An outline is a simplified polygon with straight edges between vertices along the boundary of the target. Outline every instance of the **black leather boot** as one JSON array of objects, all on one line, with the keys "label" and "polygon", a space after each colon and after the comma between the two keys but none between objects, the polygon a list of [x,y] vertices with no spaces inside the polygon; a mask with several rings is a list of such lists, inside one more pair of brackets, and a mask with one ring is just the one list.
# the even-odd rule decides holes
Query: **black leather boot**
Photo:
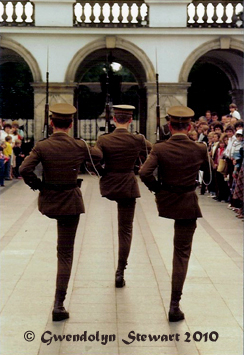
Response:
[{"label": "black leather boot", "polygon": [[66,319],[69,318],[69,312],[66,311],[63,305],[64,300],[66,295],[66,292],[64,291],[56,290],[54,306],[54,308],[52,312],[52,320],[55,321],[61,321]]},{"label": "black leather boot", "polygon": [[125,262],[120,262],[119,260],[117,270],[116,269],[115,281],[115,287],[117,288],[121,288],[125,286],[124,274],[124,270],[126,267],[127,263]]},{"label": "black leather boot", "polygon": [[179,306],[179,302],[181,297],[181,292],[172,292],[171,300],[170,304],[170,308],[168,316],[169,318],[169,322],[177,322],[184,319],[184,313],[180,310]]}]

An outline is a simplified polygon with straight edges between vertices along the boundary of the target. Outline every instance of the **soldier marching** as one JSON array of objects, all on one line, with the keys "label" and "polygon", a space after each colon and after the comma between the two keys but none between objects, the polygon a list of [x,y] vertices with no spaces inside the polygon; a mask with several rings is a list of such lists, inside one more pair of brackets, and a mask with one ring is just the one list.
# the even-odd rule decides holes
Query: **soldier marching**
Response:
[{"label": "soldier marching", "polygon": [[[183,106],[169,108],[168,113],[170,120],[169,128],[172,135],[169,140],[153,145],[143,135],[130,133],[128,129],[133,118],[133,111],[136,107],[129,105],[114,105],[114,120],[116,129],[112,132],[99,137],[94,148],[89,148],[83,140],[75,140],[68,135],[76,109],[70,104],[56,104],[50,107],[53,133],[50,137],[37,143],[30,154],[21,165],[20,172],[26,184],[34,190],[39,190],[38,206],[41,213],[57,220],[58,232],[57,255],[58,262],[55,298],[53,312],[53,321],[59,321],[70,317],[63,304],[66,296],[72,266],[74,242],[80,214],[85,211],[81,193],[77,180],[80,164],[86,161],[90,161],[100,176],[100,190],[102,196],[117,203],[118,219],[118,262],[115,277],[115,288],[121,288],[125,286],[124,271],[127,265],[131,246],[136,199],[140,197],[140,192],[134,170],[135,161],[142,154],[146,160],[139,172],[142,180],[151,191],[155,192],[159,216],[175,219],[174,253],[173,260],[172,289],[169,316],[169,320],[174,322],[184,319],[184,315],[179,306],[190,255],[193,235],[196,227],[196,219],[202,216],[199,208],[195,191],[195,179],[199,169],[209,169],[209,161],[206,146],[191,141],[187,135],[190,119],[195,115],[191,109]],[[35,166],[41,162],[43,168],[43,176],[41,180],[34,172]],[[155,178],[154,171],[158,167],[160,179]]]}]

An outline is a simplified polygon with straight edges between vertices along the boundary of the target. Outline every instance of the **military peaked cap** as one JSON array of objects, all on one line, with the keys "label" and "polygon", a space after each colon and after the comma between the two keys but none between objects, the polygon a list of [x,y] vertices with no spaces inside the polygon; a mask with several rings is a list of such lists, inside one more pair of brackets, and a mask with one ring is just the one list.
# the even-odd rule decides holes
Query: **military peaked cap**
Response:
[{"label": "military peaked cap", "polygon": [[175,122],[181,123],[185,123],[190,122],[191,118],[195,115],[194,111],[188,107],[184,106],[174,106],[170,108],[169,107],[168,112],[167,112],[170,118],[170,121]]},{"label": "military peaked cap", "polygon": [[120,104],[122,105],[113,105],[113,110],[114,108],[115,113],[132,114],[133,114],[133,109],[134,111],[135,107],[131,105]]},{"label": "military peaked cap", "polygon": [[72,119],[74,112],[75,114],[77,110],[76,109],[73,105],[65,103],[57,103],[51,106],[50,105],[49,111],[53,112],[52,113],[52,118],[67,119]]}]

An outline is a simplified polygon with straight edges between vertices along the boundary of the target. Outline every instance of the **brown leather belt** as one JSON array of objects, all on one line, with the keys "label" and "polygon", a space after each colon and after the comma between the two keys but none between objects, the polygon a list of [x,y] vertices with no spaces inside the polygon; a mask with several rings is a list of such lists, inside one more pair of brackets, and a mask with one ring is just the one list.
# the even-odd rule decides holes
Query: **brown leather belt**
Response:
[{"label": "brown leather belt", "polygon": [[170,185],[163,183],[161,183],[161,190],[163,190],[178,194],[180,194],[188,192],[195,191],[196,187],[196,185],[185,186],[183,185]]},{"label": "brown leather belt", "polygon": [[44,182],[43,187],[48,190],[60,191],[71,190],[81,186],[82,179],[78,179],[76,183],[66,184],[57,184],[45,183]]}]

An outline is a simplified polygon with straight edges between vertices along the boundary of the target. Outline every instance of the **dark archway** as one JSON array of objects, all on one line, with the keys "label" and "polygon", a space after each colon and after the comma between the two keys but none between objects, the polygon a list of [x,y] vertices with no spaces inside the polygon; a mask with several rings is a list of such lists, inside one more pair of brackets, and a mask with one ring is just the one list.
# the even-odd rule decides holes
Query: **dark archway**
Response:
[{"label": "dark archway", "polygon": [[28,134],[30,135],[28,131],[28,120],[33,120],[34,110],[34,93],[31,84],[33,81],[33,77],[30,68],[23,58],[15,52],[6,48],[1,48],[0,71],[0,117],[4,120],[17,120],[21,118],[25,123],[26,137],[28,141]]},{"label": "dark archway", "polygon": [[[133,131],[139,131],[144,134],[146,133],[147,106],[146,103],[146,89],[145,85],[146,79],[146,74],[140,62],[130,53],[121,49],[107,49],[103,48],[95,51],[87,56],[80,64],[76,73],[75,80],[78,83],[77,86],[75,103],[78,108],[78,125],[85,125],[82,129],[86,139],[91,141],[95,140],[97,136],[104,125],[104,112],[106,100],[106,94],[109,92],[110,104],[118,104],[124,103],[134,105],[136,108],[134,115],[134,124],[131,126]],[[94,130],[94,124],[96,127],[96,137],[90,132]],[[115,62],[119,68],[115,69],[113,65]],[[81,127],[77,127],[79,132]],[[81,123],[82,120],[87,122]]]},{"label": "dark archway", "polygon": [[188,90],[188,106],[192,108],[195,112],[195,117],[196,119],[204,115],[207,110],[218,112],[217,113],[220,119],[222,115],[229,113],[229,105],[232,100],[230,93],[231,89],[232,89],[230,81],[224,71],[222,70],[216,65],[209,63],[205,63],[198,60],[193,67],[189,75],[188,81],[191,82],[191,86]]},{"label": "dark archway", "polygon": [[243,72],[243,53],[239,50],[231,48],[232,49],[214,49],[207,52],[198,59],[192,67],[187,80],[191,83],[191,87],[188,90],[188,105],[194,109],[197,117],[205,114],[206,110],[216,111],[220,117],[228,113],[229,111],[228,104],[235,101],[241,113],[243,110],[243,100],[242,96],[244,79]]}]

